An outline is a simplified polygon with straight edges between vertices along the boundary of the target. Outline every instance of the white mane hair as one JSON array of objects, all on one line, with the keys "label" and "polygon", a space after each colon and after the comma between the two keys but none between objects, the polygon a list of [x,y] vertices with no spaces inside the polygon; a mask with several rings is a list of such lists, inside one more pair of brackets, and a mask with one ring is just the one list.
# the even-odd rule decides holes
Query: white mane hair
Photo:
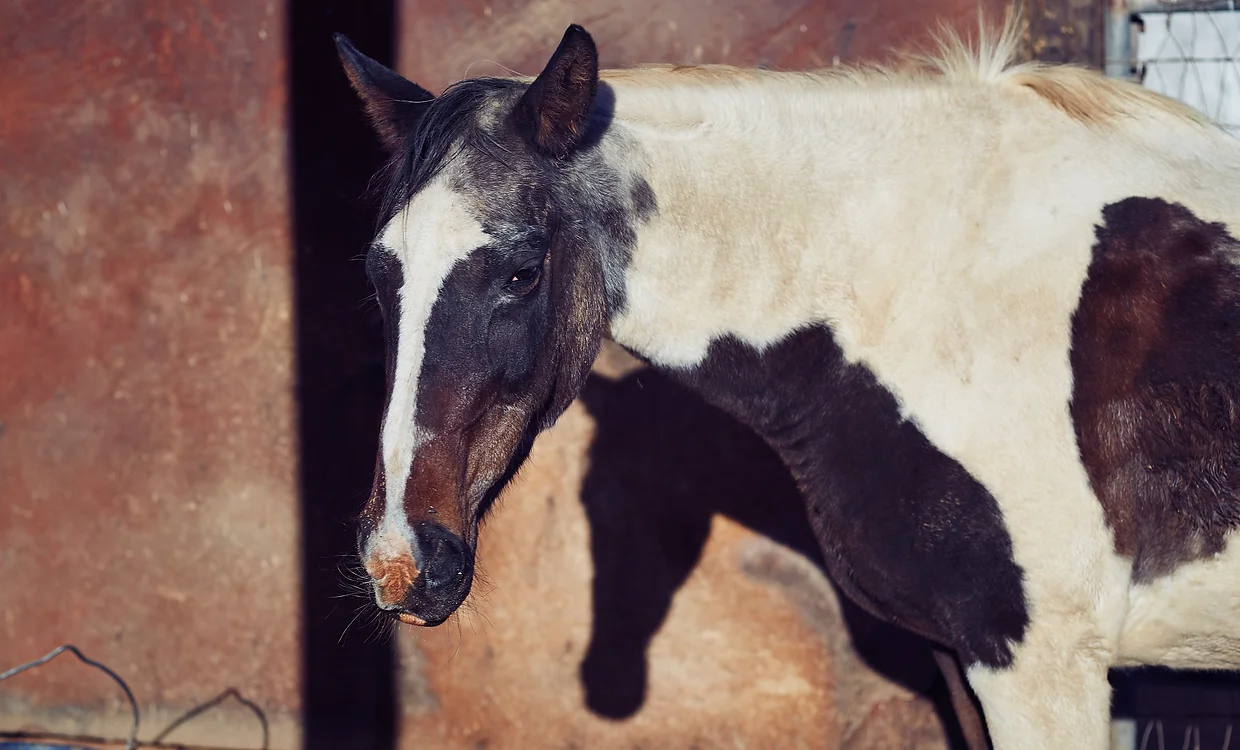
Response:
[{"label": "white mane hair", "polygon": [[745,88],[756,83],[766,87],[778,81],[786,91],[819,91],[826,86],[862,85],[869,87],[965,89],[979,87],[1028,90],[1081,123],[1106,124],[1123,117],[1169,116],[1198,125],[1209,125],[1209,120],[1195,109],[1129,81],[1106,77],[1090,69],[1072,65],[1054,65],[1022,59],[1023,24],[1018,13],[1009,10],[999,29],[990,28],[979,13],[977,36],[962,35],[954,28],[943,23],[933,35],[931,52],[895,51],[895,64],[862,63],[801,72],[765,70],[714,64],[695,65],[643,64],[627,68],[602,71],[601,80],[631,87],[687,95],[696,90],[718,95],[720,88]]}]

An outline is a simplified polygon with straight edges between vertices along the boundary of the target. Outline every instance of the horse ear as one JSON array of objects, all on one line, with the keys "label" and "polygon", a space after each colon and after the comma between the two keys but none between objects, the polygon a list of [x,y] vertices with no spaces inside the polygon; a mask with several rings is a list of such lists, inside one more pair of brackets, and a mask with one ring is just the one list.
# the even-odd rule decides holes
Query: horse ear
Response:
[{"label": "horse ear", "polygon": [[372,125],[384,147],[390,152],[397,149],[413,129],[424,111],[435,98],[431,93],[360,52],[347,37],[338,33],[334,37],[340,59],[350,83],[361,99]]},{"label": "horse ear", "polygon": [[548,155],[562,157],[572,152],[581,142],[586,132],[593,106],[598,80],[598,54],[593,39],[579,24],[568,27],[559,45],[545,68],[522,96],[515,113],[519,127],[534,146]]}]

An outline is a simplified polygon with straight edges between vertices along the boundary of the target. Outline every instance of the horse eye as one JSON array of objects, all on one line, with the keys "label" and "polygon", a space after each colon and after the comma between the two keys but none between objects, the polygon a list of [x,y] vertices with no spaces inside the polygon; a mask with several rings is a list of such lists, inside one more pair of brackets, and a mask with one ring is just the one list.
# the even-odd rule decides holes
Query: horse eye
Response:
[{"label": "horse eye", "polygon": [[539,280],[541,275],[541,266],[537,264],[533,264],[522,268],[515,272],[505,285],[511,290],[517,293],[522,293],[530,291],[536,284]]}]

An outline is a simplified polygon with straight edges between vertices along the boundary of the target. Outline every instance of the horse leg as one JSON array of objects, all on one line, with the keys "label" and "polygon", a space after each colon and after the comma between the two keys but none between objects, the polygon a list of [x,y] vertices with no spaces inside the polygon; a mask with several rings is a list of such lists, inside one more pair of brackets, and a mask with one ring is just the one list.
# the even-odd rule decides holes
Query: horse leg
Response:
[{"label": "horse leg", "polygon": [[952,705],[954,711],[968,750],[990,750],[990,744],[981,712],[969,690],[958,658],[955,653],[936,646],[933,650],[935,660],[944,677]]},{"label": "horse leg", "polygon": [[1024,642],[1012,650],[1015,656],[1011,665],[994,669],[979,665],[968,667],[967,677],[982,705],[995,750],[1043,750],[1047,748],[1078,748],[1082,750],[1104,750],[1109,747],[1111,689],[1107,679],[1110,651],[1080,623],[1069,623],[1063,628],[1048,628],[1044,622],[1041,628],[1031,628]]}]

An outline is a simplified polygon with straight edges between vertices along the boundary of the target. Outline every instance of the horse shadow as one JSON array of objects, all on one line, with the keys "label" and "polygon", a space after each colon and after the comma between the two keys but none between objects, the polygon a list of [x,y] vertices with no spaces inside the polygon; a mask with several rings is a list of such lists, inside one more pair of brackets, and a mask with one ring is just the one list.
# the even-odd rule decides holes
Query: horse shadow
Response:
[{"label": "horse shadow", "polygon": [[[588,709],[601,716],[620,720],[636,715],[646,700],[647,648],[668,614],[674,595],[696,567],[708,536],[713,515],[722,515],[802,555],[825,573],[825,564],[796,485],[777,455],[752,431],[665,376],[647,368],[613,379],[593,373],[579,398],[597,425],[580,497],[588,519],[595,572],[592,594],[592,636],[579,670]],[[864,662],[885,677],[932,700],[952,747],[965,746],[929,641],[884,623],[858,608],[836,591],[853,647]]]}]

